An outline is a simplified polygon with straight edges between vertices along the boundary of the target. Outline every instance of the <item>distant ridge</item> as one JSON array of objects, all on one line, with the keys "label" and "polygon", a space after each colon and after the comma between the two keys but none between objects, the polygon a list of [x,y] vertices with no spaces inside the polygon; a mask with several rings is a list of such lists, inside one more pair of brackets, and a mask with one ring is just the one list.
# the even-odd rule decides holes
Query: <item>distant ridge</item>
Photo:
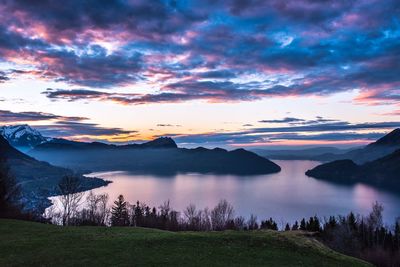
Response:
[{"label": "distant ridge", "polygon": [[115,149],[138,148],[149,148],[160,149],[177,148],[177,145],[173,139],[169,137],[160,137],[150,141],[140,144],[132,144],[122,145],[108,144],[100,142],[85,142],[73,141],[65,139],[59,138],[54,138],[47,142],[40,144],[35,147],[35,151],[50,149],[84,150],[91,149]]},{"label": "distant ridge", "polygon": [[340,149],[332,147],[319,147],[298,149],[284,150],[253,149],[255,152],[270,159],[293,160],[311,160],[327,162],[338,160],[350,159],[359,164],[361,164],[378,159],[395,151],[400,148],[400,129],[395,129],[378,140],[362,147],[347,149]]},{"label": "distant ridge", "polygon": [[374,142],[368,145],[367,146],[367,147],[386,146],[399,146],[400,148],[400,128],[398,128],[396,129]]},{"label": "distant ridge", "polygon": [[318,166],[313,169],[306,172],[307,175],[315,178],[348,183],[363,182],[396,190],[400,190],[400,149],[395,150],[395,148],[400,146],[400,129],[395,129],[395,130],[376,141],[370,144],[363,149],[358,150],[353,156],[357,156],[363,158],[371,158],[371,156],[375,157],[388,151],[390,152],[377,159],[360,164],[356,164],[353,160],[349,159],[332,161]]},{"label": "distant ridge", "polygon": [[176,143],[172,138],[168,137],[160,137],[153,140],[140,144],[133,144],[127,145],[127,147],[131,147],[150,148],[178,148],[177,144]]},{"label": "distant ridge", "polygon": [[[16,148],[27,153],[31,156],[55,165],[73,169],[79,172],[87,172],[95,170],[123,170],[145,172],[164,173],[191,172],[248,175],[257,174],[266,174],[280,171],[280,167],[267,159],[249,151],[242,149],[231,151],[219,148],[211,149],[202,148],[192,149],[179,148],[174,140],[169,137],[160,137],[144,143],[136,144],[117,145],[98,142],[85,142],[73,141],[61,138],[51,138],[42,136],[40,132],[27,125],[2,126],[2,135]],[[29,172],[20,171],[19,176],[28,175]],[[20,153],[21,158],[27,156]],[[36,171],[30,174],[36,175]],[[29,157],[30,161],[35,160]]]},{"label": "distant ridge", "polygon": [[275,173],[280,171],[280,167],[271,161],[252,152],[242,149],[230,151],[221,148],[209,149],[200,147],[195,149],[178,148],[174,140],[168,137],[161,137],[154,140],[141,144],[118,145],[106,144],[97,142],[89,143],[70,141],[63,139],[54,139],[50,141],[39,145],[29,152],[29,154],[39,159],[48,161],[56,165],[67,166],[80,171],[84,170],[97,171],[123,170],[128,171],[162,174],[173,174],[181,172],[189,172],[244,175],[263,174]]},{"label": "distant ridge", "polygon": [[176,148],[178,147],[174,140],[172,138],[168,137],[160,137],[156,139],[143,144],[142,145],[143,147],[162,148]]},{"label": "distant ridge", "polygon": [[353,161],[358,164],[363,164],[367,162],[375,160],[385,156],[399,149],[400,149],[400,130],[399,128],[392,131],[376,141],[362,148],[353,150],[343,154],[338,154],[334,155],[332,154],[316,156],[315,159],[318,160],[318,158],[323,161],[329,161],[345,159],[349,159]]}]

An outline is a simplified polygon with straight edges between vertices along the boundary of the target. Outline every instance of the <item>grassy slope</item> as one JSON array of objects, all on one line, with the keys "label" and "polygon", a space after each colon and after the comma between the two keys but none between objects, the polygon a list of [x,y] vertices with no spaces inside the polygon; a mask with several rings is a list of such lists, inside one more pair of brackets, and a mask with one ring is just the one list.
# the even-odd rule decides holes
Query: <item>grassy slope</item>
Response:
[{"label": "grassy slope", "polygon": [[198,233],[189,232],[177,233],[150,229],[136,228],[73,227],[62,228],[57,226],[10,220],[0,220],[0,266],[148,266],[369,266],[368,264],[332,251],[314,240],[306,238],[299,233],[291,232],[284,233],[268,231],[244,232],[234,232],[230,231],[222,232]]}]

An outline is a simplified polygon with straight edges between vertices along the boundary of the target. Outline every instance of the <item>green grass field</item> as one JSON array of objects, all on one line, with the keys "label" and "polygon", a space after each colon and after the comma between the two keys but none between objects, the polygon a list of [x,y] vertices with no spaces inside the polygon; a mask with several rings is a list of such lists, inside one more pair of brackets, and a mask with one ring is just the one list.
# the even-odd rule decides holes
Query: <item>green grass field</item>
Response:
[{"label": "green grass field", "polygon": [[299,232],[283,232],[263,231],[241,232],[230,231],[220,232],[182,232],[178,233],[142,228],[70,227],[64,227],[12,220],[0,220],[0,266],[169,266],[369,266],[367,263],[332,251],[314,239],[306,237]]}]

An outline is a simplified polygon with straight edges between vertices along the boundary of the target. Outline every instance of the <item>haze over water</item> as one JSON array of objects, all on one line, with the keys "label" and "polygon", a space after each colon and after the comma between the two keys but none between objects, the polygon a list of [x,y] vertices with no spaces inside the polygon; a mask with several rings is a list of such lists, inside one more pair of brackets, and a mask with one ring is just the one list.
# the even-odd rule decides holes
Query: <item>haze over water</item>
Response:
[{"label": "haze over water", "polygon": [[259,220],[272,217],[279,223],[293,222],[302,218],[316,215],[321,218],[332,215],[345,215],[352,211],[366,216],[371,209],[372,202],[377,201],[384,205],[384,221],[392,225],[396,217],[400,216],[400,196],[364,184],[348,185],[340,185],[307,177],[305,171],[319,165],[317,161],[274,161],[282,167],[281,173],[267,175],[249,176],[221,175],[183,174],[167,177],[131,174],[126,172],[105,172],[89,174],[114,182],[105,187],[94,189],[93,193],[108,193],[110,197],[109,204],[113,202],[119,194],[123,194],[126,200],[133,204],[138,200],[152,206],[158,206],[169,199],[173,209],[181,211],[191,203],[195,204],[197,208],[213,207],[221,199],[226,199],[234,206],[237,216],[241,215],[247,218],[253,213],[257,216]]}]

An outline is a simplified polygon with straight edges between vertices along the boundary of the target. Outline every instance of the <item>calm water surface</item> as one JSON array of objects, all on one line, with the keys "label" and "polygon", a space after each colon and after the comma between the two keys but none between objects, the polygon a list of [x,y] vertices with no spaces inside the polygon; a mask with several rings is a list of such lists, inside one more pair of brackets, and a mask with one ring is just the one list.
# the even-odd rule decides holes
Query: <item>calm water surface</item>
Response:
[{"label": "calm water surface", "polygon": [[361,214],[368,214],[374,201],[378,201],[384,205],[384,218],[385,222],[392,224],[396,217],[400,216],[400,195],[391,193],[362,184],[357,184],[352,186],[335,184],[310,178],[305,175],[305,171],[316,166],[320,162],[310,161],[274,161],[283,168],[280,173],[268,175],[250,176],[186,174],[180,174],[169,177],[131,174],[126,172],[98,172],[90,175],[113,181],[108,186],[91,190],[95,193],[108,193],[110,197],[110,204],[120,194],[124,195],[127,201],[134,203],[138,200],[152,206],[158,206],[169,199],[172,207],[176,210],[181,211],[191,202],[199,208],[212,207],[221,199],[226,199],[235,206],[236,215],[241,215],[247,217],[253,212],[260,219],[272,217],[280,223],[293,222],[307,216],[317,215],[321,217],[332,215],[344,215],[351,211]]}]

